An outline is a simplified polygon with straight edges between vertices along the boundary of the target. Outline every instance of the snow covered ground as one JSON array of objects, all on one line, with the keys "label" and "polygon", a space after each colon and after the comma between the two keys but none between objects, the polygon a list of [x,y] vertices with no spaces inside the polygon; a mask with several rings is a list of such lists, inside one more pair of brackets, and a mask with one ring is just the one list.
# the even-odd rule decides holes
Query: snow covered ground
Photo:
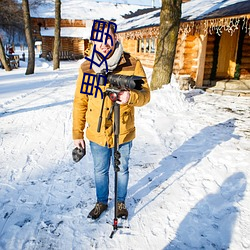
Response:
[{"label": "snow covered ground", "polygon": [[[91,153],[87,144],[87,155],[78,163],[73,163],[71,155],[73,145],[71,137],[72,103],[78,69],[81,61],[61,62],[61,69],[53,72],[51,63],[37,58],[35,74],[25,76],[25,63],[21,61],[21,67],[10,72],[6,72],[0,69],[0,249],[7,250],[30,249],[84,250],[95,249],[157,250],[194,249],[250,249],[250,193],[249,189],[250,175],[250,99],[208,94],[198,90],[179,91],[174,81],[160,90],[152,92],[151,103],[141,108],[137,108],[136,115],[137,137],[134,141],[130,164],[130,178],[127,202],[129,213],[128,228],[120,228],[112,239],[108,238],[112,230],[113,214],[113,173],[111,169],[111,188],[109,208],[106,214],[97,222],[91,223],[87,221],[86,216],[95,203],[95,193]],[[152,70],[146,69],[149,80]]]}]

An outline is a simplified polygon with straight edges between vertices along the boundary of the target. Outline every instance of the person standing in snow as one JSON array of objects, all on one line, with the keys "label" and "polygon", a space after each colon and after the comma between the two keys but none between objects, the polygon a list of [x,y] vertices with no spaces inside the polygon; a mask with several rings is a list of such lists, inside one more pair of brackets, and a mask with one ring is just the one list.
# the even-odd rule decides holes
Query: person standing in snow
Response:
[{"label": "person standing in snow", "polygon": [[11,55],[12,54],[14,54],[14,50],[12,46],[11,45],[8,49],[8,53]]},{"label": "person standing in snow", "polygon": [[118,94],[117,102],[120,106],[120,123],[119,146],[119,151],[121,155],[118,176],[117,213],[118,218],[127,218],[128,212],[125,204],[129,175],[128,164],[132,142],[135,137],[134,112],[134,107],[139,107],[148,103],[150,99],[150,92],[145,73],[139,60],[135,59],[128,53],[124,52],[121,43],[117,40],[116,29],[112,22],[107,21],[99,23],[94,23],[93,27],[95,31],[103,29],[104,35],[102,42],[95,40],[93,42],[96,54],[92,53],[94,64],[89,59],[83,62],[79,70],[79,74],[77,79],[75,95],[73,105],[73,126],[72,130],[74,143],[76,147],[85,148],[84,133],[85,126],[87,122],[86,136],[90,143],[91,152],[93,157],[96,192],[96,203],[94,207],[88,215],[88,218],[97,219],[108,207],[109,185],[109,175],[110,163],[113,159],[114,145],[113,120],[114,114],[111,119],[107,118],[112,109],[112,102],[109,97],[105,98],[103,114],[104,119],[102,120],[100,132],[97,132],[98,122],[102,104],[102,92],[104,93],[110,84],[108,81],[106,85],[98,85],[96,77],[93,83],[96,89],[96,95],[83,93],[83,85],[85,82],[85,78],[91,74],[95,75],[102,72],[105,67],[105,63],[101,64],[105,58],[107,63],[108,71],[113,73],[111,74],[132,75],[141,76],[143,80],[142,89],[121,90]]}]

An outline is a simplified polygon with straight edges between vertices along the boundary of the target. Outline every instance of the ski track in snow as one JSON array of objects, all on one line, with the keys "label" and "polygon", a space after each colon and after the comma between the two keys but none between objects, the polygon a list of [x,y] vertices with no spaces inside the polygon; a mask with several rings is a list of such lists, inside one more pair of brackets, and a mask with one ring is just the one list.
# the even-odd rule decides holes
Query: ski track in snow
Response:
[{"label": "ski track in snow", "polygon": [[[87,154],[80,163],[74,164],[71,159],[71,152],[73,145],[71,138],[71,111],[77,73],[77,64],[67,72],[66,69],[50,73],[43,78],[46,83],[38,88],[23,93],[1,103],[0,148],[2,156],[0,160],[0,249],[149,249],[229,249],[250,249],[248,233],[250,228],[244,221],[249,217],[249,188],[246,184],[249,177],[249,169],[250,105],[246,108],[247,99],[209,95],[196,90],[185,92],[177,91],[174,85],[153,92],[151,101],[147,106],[136,109],[136,117],[137,137],[134,141],[130,164],[130,178],[127,202],[130,229],[122,228],[117,231],[113,239],[108,239],[112,229],[113,215],[113,172],[110,173],[110,200],[108,212],[96,222],[91,223],[85,218],[95,202],[95,194],[91,154],[87,144]],[[236,165],[235,157],[240,159]]]}]

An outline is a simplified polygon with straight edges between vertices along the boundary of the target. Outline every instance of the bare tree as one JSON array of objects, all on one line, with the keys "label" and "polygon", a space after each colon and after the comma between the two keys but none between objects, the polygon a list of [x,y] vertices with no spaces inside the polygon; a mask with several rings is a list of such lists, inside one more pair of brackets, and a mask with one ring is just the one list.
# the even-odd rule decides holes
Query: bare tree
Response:
[{"label": "bare tree", "polygon": [[4,30],[4,31],[8,33],[9,37],[11,37],[10,35],[14,33],[20,33],[23,27],[22,25],[23,21],[23,18],[21,4],[16,0],[0,0],[0,20],[1,20],[0,24],[0,28]]},{"label": "bare tree", "polygon": [[0,0],[0,29],[2,29],[4,35],[0,36],[0,59],[1,63],[7,72],[11,70],[10,66],[7,61],[4,47],[4,43],[14,43],[14,38],[16,34],[21,34],[23,29],[22,23],[23,25],[22,12],[21,5],[15,0]]},{"label": "bare tree", "polygon": [[29,1],[27,0],[22,0],[22,5],[24,21],[25,31],[26,39],[28,47],[28,63],[25,75],[33,74],[34,73],[35,63],[35,54],[34,43],[32,35],[31,23],[30,18]]},{"label": "bare tree", "polygon": [[179,27],[181,14],[181,6],[182,0],[162,0],[162,5],[160,17],[160,27],[156,55],[153,71],[151,84],[150,85],[152,90],[159,88],[164,84],[170,83],[174,60]]},{"label": "bare tree", "polygon": [[53,58],[53,70],[60,68],[59,47],[60,49],[60,37],[61,19],[61,0],[55,0],[55,26],[54,41]]},{"label": "bare tree", "polygon": [[5,51],[4,50],[4,45],[3,47],[1,36],[0,38],[0,59],[1,63],[6,71],[10,71],[11,69],[6,59]]}]

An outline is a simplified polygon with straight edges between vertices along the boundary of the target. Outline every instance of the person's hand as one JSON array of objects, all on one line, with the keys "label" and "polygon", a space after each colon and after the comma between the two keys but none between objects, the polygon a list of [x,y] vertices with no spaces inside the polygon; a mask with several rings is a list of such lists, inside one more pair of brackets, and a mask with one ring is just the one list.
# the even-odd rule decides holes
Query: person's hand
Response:
[{"label": "person's hand", "polygon": [[128,91],[120,91],[118,94],[116,103],[120,104],[120,105],[128,103],[130,96],[130,92]]},{"label": "person's hand", "polygon": [[85,143],[83,139],[78,139],[74,140],[74,145],[77,147],[73,149],[72,154],[72,155],[74,162],[79,162],[85,155],[86,154]]},{"label": "person's hand", "polygon": [[85,148],[85,143],[83,139],[78,139],[74,140],[74,145],[79,148],[80,147]]}]

